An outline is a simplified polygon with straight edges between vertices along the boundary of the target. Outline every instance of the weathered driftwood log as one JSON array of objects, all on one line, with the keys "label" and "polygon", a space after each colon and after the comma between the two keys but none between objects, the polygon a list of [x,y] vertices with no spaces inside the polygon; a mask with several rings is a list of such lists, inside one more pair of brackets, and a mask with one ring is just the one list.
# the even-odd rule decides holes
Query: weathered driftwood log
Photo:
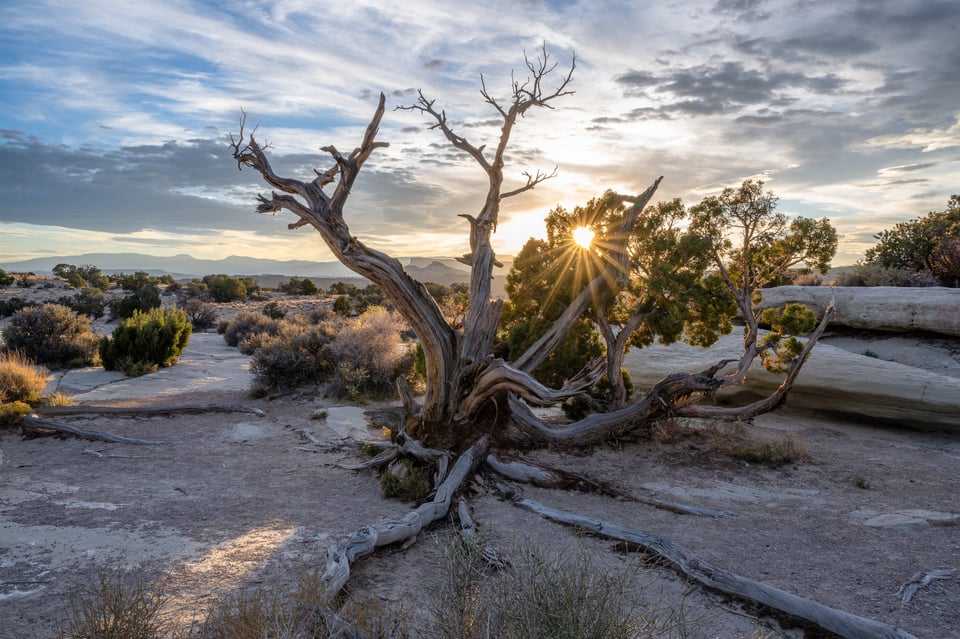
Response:
[{"label": "weathered driftwood log", "polygon": [[38,417],[34,415],[26,415],[23,424],[25,428],[45,429],[72,435],[84,439],[138,445],[158,445],[164,443],[160,441],[133,438],[97,431],[82,429]]},{"label": "weathered driftwood log", "polygon": [[529,499],[517,498],[513,504],[539,514],[550,520],[580,528],[597,535],[635,545],[668,561],[681,573],[709,588],[752,602],[834,633],[846,639],[918,639],[913,635],[890,625],[825,606],[817,602],[797,596],[764,583],[740,576],[709,564],[690,551],[663,535],[625,527],[598,519],[552,508]]},{"label": "weathered driftwood log", "polygon": [[120,407],[89,405],[57,406],[45,406],[37,408],[37,412],[47,416],[90,414],[145,416],[171,414],[195,414],[209,412],[238,412],[249,413],[259,416],[264,416],[265,412],[258,408],[239,404],[221,403],[201,404],[167,405],[136,407]]},{"label": "weathered driftwood log", "polygon": [[327,602],[331,601],[347,583],[350,573],[350,565],[358,558],[372,552],[378,548],[413,538],[428,526],[447,515],[453,497],[483,458],[489,444],[489,437],[483,436],[459,456],[444,480],[437,488],[433,499],[416,508],[401,519],[368,526],[353,533],[343,542],[330,548],[325,572],[321,579],[322,595]]}]

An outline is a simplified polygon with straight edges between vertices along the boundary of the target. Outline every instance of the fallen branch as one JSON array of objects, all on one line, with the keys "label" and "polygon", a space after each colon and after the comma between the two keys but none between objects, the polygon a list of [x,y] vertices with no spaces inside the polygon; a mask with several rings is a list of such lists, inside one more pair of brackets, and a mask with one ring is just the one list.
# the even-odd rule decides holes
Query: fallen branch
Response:
[{"label": "fallen branch", "polygon": [[764,583],[740,576],[709,564],[690,551],[664,536],[548,507],[533,500],[518,498],[513,503],[553,521],[583,529],[600,536],[632,544],[669,562],[682,574],[709,588],[758,604],[832,632],[846,639],[917,639],[913,635],[890,625],[825,606],[817,602],[797,596]]},{"label": "fallen branch", "polygon": [[263,416],[267,413],[256,407],[237,404],[210,403],[212,404],[184,405],[168,405],[137,407],[120,407],[89,405],[59,406],[43,406],[38,408],[36,412],[48,416],[54,416],[88,414],[123,415],[137,415],[192,414],[208,412],[242,412]]},{"label": "fallen branch", "polygon": [[542,487],[571,489],[586,492],[594,492],[619,499],[637,502],[679,514],[714,517],[731,516],[737,514],[730,511],[720,511],[652,498],[638,497],[607,482],[593,479],[580,474],[545,466],[502,453],[497,452],[488,454],[485,461],[490,468],[505,478]]},{"label": "fallen branch", "polygon": [[84,449],[81,454],[87,455],[94,456],[98,458],[130,458],[130,456],[126,455],[110,453],[103,453],[90,449]]},{"label": "fallen branch", "polygon": [[298,428],[295,432],[299,433],[306,439],[312,443],[318,445],[322,444],[318,438],[305,428]]},{"label": "fallen branch", "polygon": [[343,542],[329,549],[327,567],[321,579],[322,596],[328,602],[333,600],[346,584],[350,575],[350,566],[357,558],[373,552],[380,547],[404,541],[414,537],[426,527],[447,515],[454,495],[470,475],[482,458],[489,444],[489,437],[485,435],[459,456],[444,481],[438,486],[433,500],[423,504],[400,519],[366,527],[354,532]]},{"label": "fallen branch", "polygon": [[901,601],[901,605],[905,605],[909,603],[913,596],[920,588],[929,585],[934,579],[951,579],[958,571],[954,569],[938,569],[925,572],[923,571],[917,572],[913,577],[898,590],[898,595],[902,595]]},{"label": "fallen branch", "polygon": [[97,431],[87,430],[40,418],[34,415],[26,415],[23,424],[25,428],[44,429],[73,435],[83,439],[96,440],[109,442],[142,445],[158,445],[164,443],[160,441],[133,438]]}]

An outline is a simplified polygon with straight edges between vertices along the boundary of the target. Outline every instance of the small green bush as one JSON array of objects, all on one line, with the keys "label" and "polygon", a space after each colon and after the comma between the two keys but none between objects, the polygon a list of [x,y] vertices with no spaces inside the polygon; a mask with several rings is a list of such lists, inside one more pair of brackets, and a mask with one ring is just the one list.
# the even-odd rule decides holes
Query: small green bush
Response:
[{"label": "small green bush", "polygon": [[192,329],[183,310],[154,309],[146,313],[135,311],[132,317],[121,322],[110,337],[105,337],[101,340],[99,349],[104,368],[108,370],[120,370],[131,376],[139,375],[154,371],[159,367],[166,367],[174,364],[187,346]]},{"label": "small green bush", "polygon": [[15,275],[9,274],[4,270],[0,268],[0,287],[7,287],[11,285],[15,280]]},{"label": "small green bush", "polygon": [[90,320],[86,317],[78,315],[66,306],[55,304],[45,304],[39,307],[27,307],[14,314],[5,332],[5,351],[19,350],[28,358],[42,364],[56,368],[68,368],[95,365],[97,361],[97,349],[98,337],[90,330]]},{"label": "small green bush", "polygon": [[72,297],[68,296],[64,296],[59,299],[58,303],[69,307],[77,313],[82,315],[86,315],[92,319],[97,319],[103,316],[106,307],[106,303],[104,293],[100,289],[87,287],[81,290]]},{"label": "small green bush", "polygon": [[0,318],[4,318],[9,317],[27,306],[27,302],[23,299],[19,297],[13,297],[4,300],[0,300]]},{"label": "small green bush", "polygon": [[13,401],[0,403],[0,428],[15,426],[19,425],[25,416],[31,412],[32,408],[30,404],[20,401]]},{"label": "small green bush", "polygon": [[263,306],[262,313],[271,319],[279,320],[285,317],[286,313],[275,300]]},{"label": "small green bush", "polygon": [[137,312],[147,312],[161,306],[161,301],[159,289],[156,285],[148,285],[134,291],[130,295],[114,300],[111,304],[111,316],[114,320],[118,318],[123,319],[132,317]]},{"label": "small green bush", "polygon": [[206,285],[209,296],[216,302],[228,302],[245,299],[258,293],[260,288],[252,278],[236,278],[221,274],[204,276],[202,282]]}]

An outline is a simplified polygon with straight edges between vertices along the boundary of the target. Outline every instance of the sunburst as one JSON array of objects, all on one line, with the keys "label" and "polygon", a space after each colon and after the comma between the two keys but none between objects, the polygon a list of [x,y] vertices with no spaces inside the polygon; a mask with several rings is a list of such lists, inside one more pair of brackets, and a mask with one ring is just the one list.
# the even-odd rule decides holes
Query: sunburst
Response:
[{"label": "sunburst", "polygon": [[582,249],[589,249],[595,236],[595,232],[587,226],[580,226],[573,230],[572,236],[575,243]]}]

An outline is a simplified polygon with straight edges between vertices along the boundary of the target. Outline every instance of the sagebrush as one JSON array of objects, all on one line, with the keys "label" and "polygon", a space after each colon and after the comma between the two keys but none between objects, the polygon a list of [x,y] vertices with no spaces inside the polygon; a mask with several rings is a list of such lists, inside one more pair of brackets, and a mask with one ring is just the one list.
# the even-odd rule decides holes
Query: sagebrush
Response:
[{"label": "sagebrush", "polygon": [[183,310],[158,308],[145,313],[136,310],[132,317],[121,322],[111,336],[102,338],[99,348],[105,370],[120,370],[129,375],[139,375],[174,364],[187,346],[192,331],[192,327]]},{"label": "sagebrush", "polygon": [[4,334],[6,351],[18,350],[30,359],[52,368],[70,368],[95,365],[98,361],[97,348],[99,338],[91,329],[90,321],[87,317],[78,315],[68,307],[57,304],[25,307],[14,314]]}]

